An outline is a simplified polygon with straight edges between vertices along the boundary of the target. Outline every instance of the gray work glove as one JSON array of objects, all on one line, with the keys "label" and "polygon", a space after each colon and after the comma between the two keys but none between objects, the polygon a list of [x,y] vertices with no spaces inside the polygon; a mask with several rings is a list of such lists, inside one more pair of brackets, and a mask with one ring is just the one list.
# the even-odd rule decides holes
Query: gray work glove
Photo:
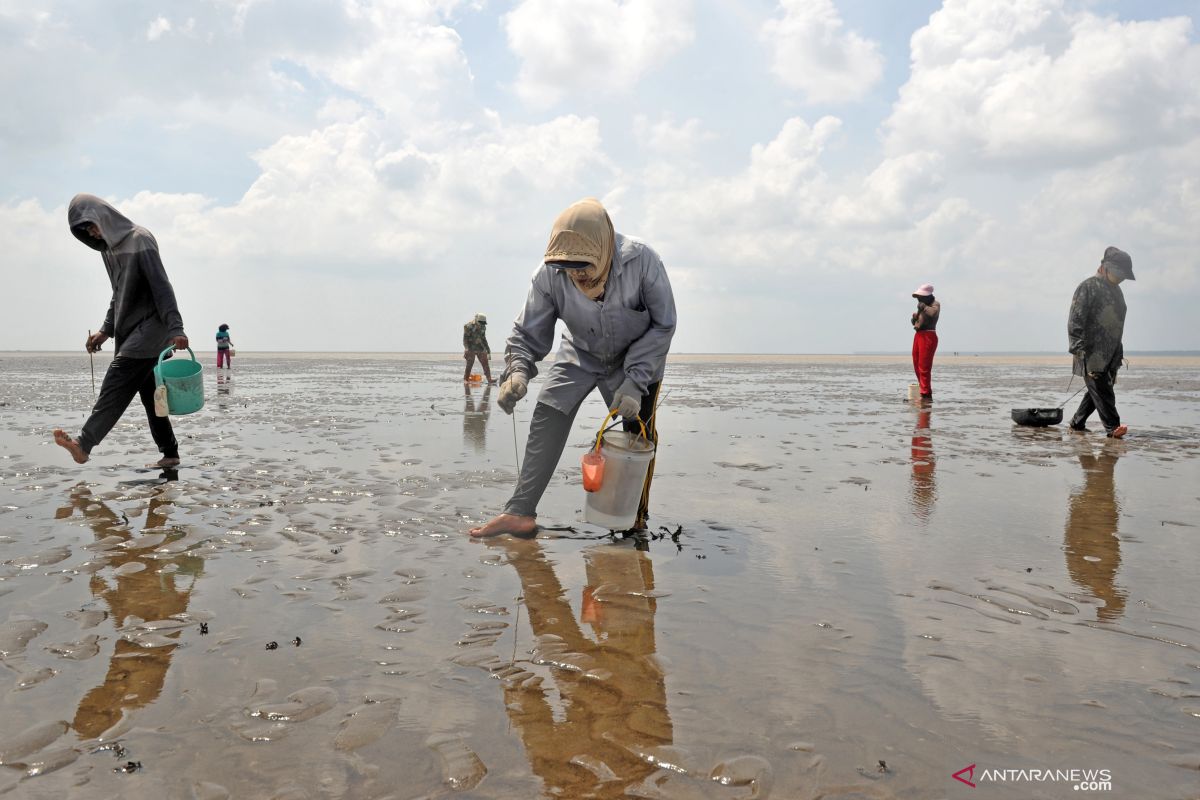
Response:
[{"label": "gray work glove", "polygon": [[506,414],[512,414],[516,403],[526,395],[527,391],[528,377],[522,372],[513,372],[500,386],[499,395],[497,403]]},{"label": "gray work glove", "polygon": [[642,401],[642,395],[639,389],[628,378],[615,393],[611,410],[616,410],[621,417],[633,419],[639,417]]}]

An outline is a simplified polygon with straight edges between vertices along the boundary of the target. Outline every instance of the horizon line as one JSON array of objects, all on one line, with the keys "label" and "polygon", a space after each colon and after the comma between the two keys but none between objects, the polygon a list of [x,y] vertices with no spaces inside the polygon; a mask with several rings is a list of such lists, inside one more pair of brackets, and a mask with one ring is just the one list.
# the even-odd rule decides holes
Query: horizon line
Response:
[{"label": "horizon line", "polygon": [[[909,350],[857,350],[852,351],[797,352],[765,351],[671,351],[668,356],[805,356],[910,356]],[[246,355],[289,354],[328,354],[333,355],[356,354],[400,355],[443,355],[461,358],[461,352],[457,350],[446,351],[426,350],[409,351],[401,350],[321,350],[296,349],[292,350],[252,350],[242,351]],[[961,350],[939,352],[939,357],[948,357],[970,355],[994,356],[1003,355],[1072,356],[1064,351],[999,350]],[[1147,350],[1126,350],[1126,354],[1155,355],[1200,355],[1200,349],[1176,349],[1164,350],[1151,349]],[[11,354],[75,354],[85,352],[73,349],[54,350],[32,349],[0,350],[0,355]],[[216,348],[200,350],[200,352],[215,353]],[[107,355],[112,351],[101,351]]]}]

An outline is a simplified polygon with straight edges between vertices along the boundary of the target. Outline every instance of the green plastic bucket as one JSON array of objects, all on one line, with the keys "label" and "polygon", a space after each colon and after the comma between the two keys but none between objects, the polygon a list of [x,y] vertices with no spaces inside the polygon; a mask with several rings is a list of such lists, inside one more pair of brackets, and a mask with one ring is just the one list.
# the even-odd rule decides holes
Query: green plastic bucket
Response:
[{"label": "green plastic bucket", "polygon": [[161,352],[158,362],[154,370],[156,385],[166,387],[168,407],[170,415],[186,415],[200,410],[204,403],[202,365],[196,360],[194,352],[188,348],[192,360],[175,359],[164,362],[164,358],[173,351],[174,347],[168,347]]}]

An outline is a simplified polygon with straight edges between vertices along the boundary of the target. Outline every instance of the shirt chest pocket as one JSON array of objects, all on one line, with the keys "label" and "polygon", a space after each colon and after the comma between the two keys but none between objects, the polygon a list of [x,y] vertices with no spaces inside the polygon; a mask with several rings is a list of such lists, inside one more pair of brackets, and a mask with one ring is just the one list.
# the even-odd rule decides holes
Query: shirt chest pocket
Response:
[{"label": "shirt chest pocket", "polygon": [[650,326],[651,322],[649,312],[645,310],[636,310],[631,308],[621,307],[614,310],[616,312],[611,319],[612,329],[612,341],[615,352],[623,352],[634,342],[643,336]]}]

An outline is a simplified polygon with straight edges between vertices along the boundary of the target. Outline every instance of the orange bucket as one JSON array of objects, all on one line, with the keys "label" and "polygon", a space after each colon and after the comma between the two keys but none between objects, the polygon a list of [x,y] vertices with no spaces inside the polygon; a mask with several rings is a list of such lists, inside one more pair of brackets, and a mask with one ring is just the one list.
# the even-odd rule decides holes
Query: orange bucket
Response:
[{"label": "orange bucket", "polygon": [[605,461],[604,457],[598,449],[587,452],[582,458],[582,464],[583,486],[586,492],[596,492],[601,488],[603,481]]}]

